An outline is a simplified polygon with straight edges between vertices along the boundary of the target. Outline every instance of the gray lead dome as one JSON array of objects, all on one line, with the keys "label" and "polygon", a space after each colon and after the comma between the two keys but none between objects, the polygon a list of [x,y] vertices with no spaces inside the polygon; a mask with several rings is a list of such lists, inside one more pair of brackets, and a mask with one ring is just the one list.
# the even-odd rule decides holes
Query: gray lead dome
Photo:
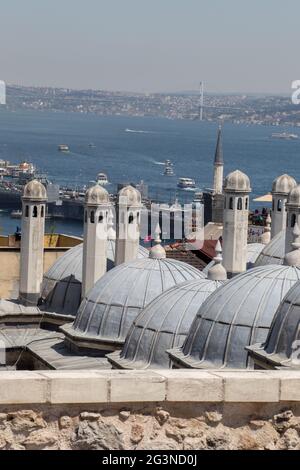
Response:
[{"label": "gray lead dome", "polygon": [[[54,263],[50,269],[44,274],[42,288],[41,298],[43,305],[43,309],[52,312],[60,313],[68,315],[75,315],[80,305],[81,299],[82,267],[83,245],[81,244],[70,249]],[[114,267],[115,251],[115,240],[108,240],[107,263],[107,269],[108,271]],[[140,245],[139,250],[139,258],[143,258],[148,257],[149,251]]]},{"label": "gray lead dome", "polygon": [[253,368],[253,362],[249,357],[245,347],[255,343],[261,343],[266,340],[273,318],[280,303],[285,295],[300,278],[300,269],[296,267],[282,266],[275,265],[253,269],[234,278],[210,296],[200,309],[192,325],[188,336],[182,348],[170,351],[171,358],[176,365],[193,368]]},{"label": "gray lead dome", "polygon": [[263,266],[268,265],[279,265],[283,264],[285,253],[285,229],[279,233],[272,239],[268,245],[266,245],[258,257],[255,263],[255,267]]},{"label": "gray lead dome", "polygon": [[300,355],[299,351],[300,339],[300,282],[297,282],[286,295],[278,309],[275,316],[268,336],[265,344],[255,345],[250,350],[254,352],[254,357],[261,360],[265,364],[266,368],[271,367],[295,367],[300,368]]},{"label": "gray lead dome", "polygon": [[171,287],[189,280],[204,278],[203,274],[195,268],[182,262],[170,259],[152,259],[148,258],[138,260],[120,265],[113,269],[100,279],[82,302],[73,325],[65,327],[70,336],[88,339],[95,341],[96,339],[100,350],[102,345],[110,345],[112,351],[118,346],[123,345],[130,327],[137,316],[152,300]]},{"label": "gray lead dome", "polygon": [[208,296],[224,283],[219,281],[212,281],[205,279],[196,279],[198,280],[189,281],[174,287],[163,293],[149,304],[138,316],[131,327],[128,334],[122,351],[113,353],[107,356],[111,363],[117,368],[132,369],[163,368],[170,368],[170,360],[165,350],[178,346],[181,346],[186,336],[199,308]]}]

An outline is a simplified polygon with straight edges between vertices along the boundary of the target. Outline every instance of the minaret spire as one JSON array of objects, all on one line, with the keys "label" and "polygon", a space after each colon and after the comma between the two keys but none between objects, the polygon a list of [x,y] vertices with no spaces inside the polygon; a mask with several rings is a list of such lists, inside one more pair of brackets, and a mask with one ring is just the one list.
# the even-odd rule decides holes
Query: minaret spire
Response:
[{"label": "minaret spire", "polygon": [[222,126],[220,125],[218,130],[217,143],[216,147],[214,164],[217,165],[222,165],[224,164],[223,157],[222,135]]},{"label": "minaret spire", "polygon": [[161,244],[161,236],[160,238],[161,233],[161,229],[159,223],[158,223],[155,230],[154,235],[155,236],[154,240],[155,244],[151,249],[149,253],[149,258],[156,259],[162,259],[166,258],[166,252],[162,245]]},{"label": "minaret spire", "polygon": [[207,277],[209,280],[218,281],[223,281],[227,280],[227,274],[226,270],[222,264],[223,260],[222,253],[222,247],[220,242],[218,239],[215,249],[216,256],[214,258],[214,265],[210,268],[208,272]]},{"label": "minaret spire", "polygon": [[214,170],[213,193],[216,194],[222,194],[223,192],[223,174],[224,162],[223,158],[222,137],[222,128],[223,127],[219,126],[217,140],[215,155],[214,162]]}]

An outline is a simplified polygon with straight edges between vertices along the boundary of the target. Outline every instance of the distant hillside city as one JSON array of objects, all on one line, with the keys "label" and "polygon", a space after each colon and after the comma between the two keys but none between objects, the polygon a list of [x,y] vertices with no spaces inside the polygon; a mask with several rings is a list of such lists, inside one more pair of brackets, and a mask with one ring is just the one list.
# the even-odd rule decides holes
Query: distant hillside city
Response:
[{"label": "distant hillside city", "polygon": [[[200,118],[200,96],[195,92],[172,94],[164,93],[148,93],[150,94],[105,91],[99,90],[75,90],[63,88],[27,87],[12,85],[7,85],[7,108],[11,110],[26,109],[46,111],[92,113],[104,116],[109,115],[141,117],[162,117],[170,119],[181,119],[196,120]],[[290,96],[272,96],[232,94],[206,94],[204,100],[203,119],[207,121],[214,121],[218,120],[239,123],[266,125],[281,125],[300,126],[300,107],[292,103]]]}]

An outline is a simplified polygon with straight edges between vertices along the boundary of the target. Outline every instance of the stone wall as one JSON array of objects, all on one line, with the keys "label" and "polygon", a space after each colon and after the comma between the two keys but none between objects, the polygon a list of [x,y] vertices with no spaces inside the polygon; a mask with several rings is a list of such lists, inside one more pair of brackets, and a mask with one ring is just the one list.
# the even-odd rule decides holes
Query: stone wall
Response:
[{"label": "stone wall", "polygon": [[259,372],[209,372],[176,370],[139,372],[133,371],[88,371],[64,372],[60,371],[30,372],[0,372],[0,449],[144,449],[148,450],[241,449],[300,449],[300,372],[263,371]]}]

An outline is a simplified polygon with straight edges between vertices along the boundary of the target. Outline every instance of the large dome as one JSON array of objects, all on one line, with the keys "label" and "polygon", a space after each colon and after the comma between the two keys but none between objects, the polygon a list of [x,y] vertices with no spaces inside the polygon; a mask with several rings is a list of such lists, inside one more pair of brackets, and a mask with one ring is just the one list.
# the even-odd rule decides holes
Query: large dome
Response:
[{"label": "large dome", "polygon": [[300,282],[297,282],[286,295],[278,309],[275,316],[268,336],[265,344],[257,344],[251,347],[254,357],[264,363],[266,368],[271,367],[295,367],[300,368]]},{"label": "large dome", "polygon": [[139,313],[154,299],[166,290],[185,281],[205,277],[200,271],[193,267],[182,262],[170,259],[148,259],[140,259],[120,265],[104,275],[95,285],[81,304],[73,325],[66,325],[63,330],[72,341],[89,341],[93,343],[93,347],[102,350],[107,346],[108,350],[112,351],[123,345],[129,329]]},{"label": "large dome", "polygon": [[255,343],[261,343],[265,341],[273,318],[280,303],[285,295],[300,278],[300,269],[296,267],[272,265],[253,269],[237,276],[228,282],[216,292],[210,296],[200,309],[192,325],[188,336],[182,348],[173,349],[170,354],[174,362],[180,366],[195,368],[253,368],[253,362],[249,357],[245,347]]},{"label": "large dome", "polygon": [[224,284],[224,281],[213,281],[206,279],[197,279],[174,287],[163,293],[149,304],[138,316],[134,321],[129,331],[123,348],[121,352],[115,352],[107,356],[111,363],[117,368],[132,369],[161,368],[166,368],[170,367],[170,360],[165,350],[178,346],[181,346],[186,336],[199,308],[209,295],[219,287]]},{"label": "large dome", "polygon": [[[80,305],[81,299],[82,267],[83,245],[81,244],[70,249],[54,263],[50,269],[44,274],[42,287],[41,298],[44,310],[69,315],[75,315]],[[114,267],[115,251],[115,240],[108,240],[107,267],[108,271]],[[139,250],[139,258],[143,258],[148,257],[149,251],[140,245]]]},{"label": "large dome", "polygon": [[268,245],[266,245],[258,257],[255,263],[255,267],[268,265],[272,264],[273,265],[279,265],[283,264],[285,253],[285,229],[279,233],[272,239]]}]

